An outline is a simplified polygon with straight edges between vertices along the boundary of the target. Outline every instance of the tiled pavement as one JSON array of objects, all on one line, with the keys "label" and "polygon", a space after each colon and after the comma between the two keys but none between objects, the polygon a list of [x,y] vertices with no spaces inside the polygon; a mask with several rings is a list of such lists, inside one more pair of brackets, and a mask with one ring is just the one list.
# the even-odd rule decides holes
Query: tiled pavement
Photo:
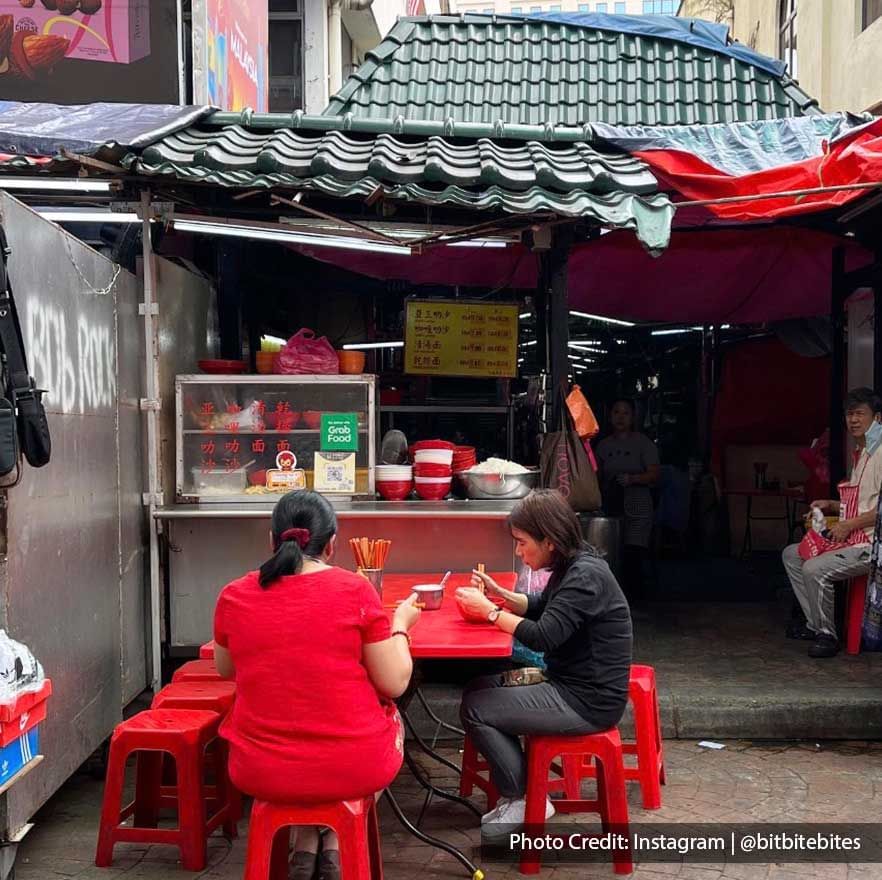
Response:
[{"label": "tiled pavement", "polygon": [[[630,789],[631,822],[867,822],[876,819],[882,809],[882,743],[770,743],[730,741],[719,752],[699,748],[694,740],[667,741],[668,784],[663,790],[663,809],[649,813],[642,811],[636,786]],[[245,822],[241,825],[242,836],[231,845],[221,838],[211,839],[209,867],[200,875],[187,874],[176,865],[177,851],[169,847],[118,845],[113,869],[96,869],[93,861],[102,783],[83,772],[76,775],[35,818],[35,826],[20,848],[15,880],[50,880],[73,877],[83,880],[161,880],[192,877],[220,880],[241,879],[245,850]],[[738,865],[648,863],[638,866],[632,876],[649,880],[672,877],[694,880],[797,880],[802,877],[829,880],[868,880],[882,877],[882,864],[816,864]],[[467,877],[463,869],[449,855],[422,845],[402,831],[384,802],[380,811],[386,880],[443,880]],[[435,800],[427,812],[424,829],[466,850],[476,846],[479,836],[474,817],[458,805]],[[590,880],[615,876],[608,864],[544,867],[539,880]],[[418,813],[423,795],[405,769],[393,787],[408,815]],[[482,864],[489,880],[519,876],[514,865]],[[421,761],[443,787],[453,786],[452,773]],[[574,817],[556,817],[554,821],[571,822]],[[447,756],[456,759],[456,750],[446,749]]]}]

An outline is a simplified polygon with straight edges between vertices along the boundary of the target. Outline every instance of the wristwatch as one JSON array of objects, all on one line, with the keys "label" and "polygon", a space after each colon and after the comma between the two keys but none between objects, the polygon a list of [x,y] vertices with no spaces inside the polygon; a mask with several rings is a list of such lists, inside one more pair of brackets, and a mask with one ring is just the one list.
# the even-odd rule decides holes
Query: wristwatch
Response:
[{"label": "wristwatch", "polygon": [[495,624],[498,618],[502,612],[502,609],[495,607],[488,613],[487,618],[488,621]]}]

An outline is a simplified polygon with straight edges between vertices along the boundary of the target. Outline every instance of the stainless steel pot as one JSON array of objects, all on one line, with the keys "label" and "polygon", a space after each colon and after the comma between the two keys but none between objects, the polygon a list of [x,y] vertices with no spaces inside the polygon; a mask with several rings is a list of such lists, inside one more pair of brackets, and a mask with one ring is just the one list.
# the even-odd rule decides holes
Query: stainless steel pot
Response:
[{"label": "stainless steel pot", "polygon": [[422,585],[417,585],[412,588],[419,598],[419,600],[424,606],[424,610],[428,611],[440,609],[442,605],[444,592],[443,586],[436,584],[424,584]]},{"label": "stainless steel pot", "polygon": [[475,500],[511,500],[523,498],[539,485],[540,475],[539,469],[535,469],[523,474],[517,474],[507,475],[495,473],[476,473],[469,471],[463,471],[454,475],[455,481],[459,483],[468,498]]},{"label": "stainless steel pot", "polygon": [[620,572],[622,529],[622,518],[588,514],[583,513],[579,515],[584,539],[598,551],[608,564],[614,574],[618,577]]}]

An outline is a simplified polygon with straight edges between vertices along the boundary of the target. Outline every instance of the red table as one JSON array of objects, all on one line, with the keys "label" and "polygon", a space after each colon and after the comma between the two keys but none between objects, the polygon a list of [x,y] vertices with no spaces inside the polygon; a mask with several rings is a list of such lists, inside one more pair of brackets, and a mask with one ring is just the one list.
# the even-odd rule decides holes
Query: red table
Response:
[{"label": "red table", "polygon": [[[512,653],[513,636],[502,631],[492,624],[475,624],[466,622],[459,613],[454,596],[457,588],[470,585],[471,573],[452,574],[445,586],[442,608],[423,612],[419,621],[411,632],[411,654],[416,659],[508,658]],[[396,601],[408,598],[414,585],[439,583],[443,574],[385,574],[383,578],[383,601],[391,616]],[[488,573],[503,588],[513,591],[518,576],[512,572]]]}]

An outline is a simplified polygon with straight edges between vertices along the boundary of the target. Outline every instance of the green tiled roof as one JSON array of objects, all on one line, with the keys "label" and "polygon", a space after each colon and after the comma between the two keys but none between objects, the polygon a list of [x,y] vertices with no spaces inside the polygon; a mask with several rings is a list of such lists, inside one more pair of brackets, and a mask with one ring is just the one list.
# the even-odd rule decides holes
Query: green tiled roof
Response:
[{"label": "green tiled roof", "polygon": [[670,39],[524,17],[465,14],[401,19],[329,103],[326,114],[459,122],[578,126],[590,123],[665,125],[752,121],[804,115],[817,106],[786,74],[779,76],[729,55]]},{"label": "green tiled roof", "polygon": [[134,173],[235,187],[280,188],[311,191],[338,198],[358,198],[359,202],[380,191],[386,199],[522,215],[546,210],[567,217],[584,217],[610,226],[633,229],[650,250],[660,250],[667,245],[673,210],[668,197],[658,192],[656,180],[644,162],[627,156],[600,152],[585,142],[495,141],[488,138],[469,139],[395,134],[391,125],[386,132],[362,132],[358,121],[351,121],[343,132],[340,120],[299,115],[286,126],[279,125],[277,116],[240,115],[247,125],[232,121],[233,114],[216,114],[207,121],[172,134],[123,161]]}]

